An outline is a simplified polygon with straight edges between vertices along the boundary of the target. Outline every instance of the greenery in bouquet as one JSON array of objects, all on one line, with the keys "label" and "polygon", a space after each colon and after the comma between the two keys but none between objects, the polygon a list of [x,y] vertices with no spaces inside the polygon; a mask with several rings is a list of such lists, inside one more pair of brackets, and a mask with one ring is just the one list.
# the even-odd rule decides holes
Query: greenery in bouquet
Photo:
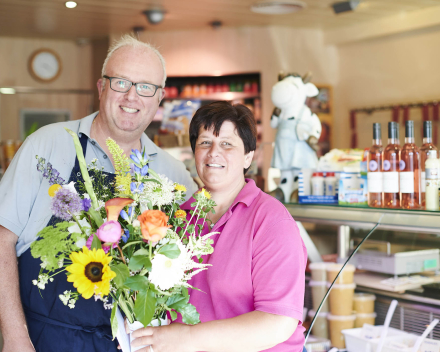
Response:
[{"label": "greenery in bouquet", "polygon": [[112,183],[93,160],[87,167],[79,140],[74,132],[67,130],[73,138],[83,180],[75,186],[72,182],[67,184],[53,167],[42,158],[37,157],[37,168],[50,182],[49,194],[52,198],[51,211],[61,221],[38,232],[39,240],[31,244],[31,254],[42,261],[39,277],[32,282],[41,290],[59,273],[66,272],[68,281],[73,283],[77,291],[65,291],[59,299],[72,310],[77,300],[94,298],[102,301],[106,309],[112,309],[111,324],[114,337],[117,331],[116,308],[121,309],[129,322],[140,321],[145,327],[154,319],[161,319],[168,313],[173,321],[180,312],[184,323],[195,324],[199,322],[199,315],[195,307],[189,304],[188,281],[199,272],[207,269],[208,264],[203,263],[202,256],[213,252],[211,233],[202,236],[201,232],[208,215],[215,205],[208,192],[203,189],[194,195],[193,210],[188,214],[178,206],[184,201],[186,188],[151,170],[147,155],[135,149],[128,159],[115,141],[108,139],[107,144],[114,161],[116,177]]}]

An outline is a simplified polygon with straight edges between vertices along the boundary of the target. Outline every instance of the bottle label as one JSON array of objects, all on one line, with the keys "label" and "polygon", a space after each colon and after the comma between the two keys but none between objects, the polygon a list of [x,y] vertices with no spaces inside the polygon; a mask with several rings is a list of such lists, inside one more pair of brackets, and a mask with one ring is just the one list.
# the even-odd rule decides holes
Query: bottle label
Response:
[{"label": "bottle label", "polygon": [[425,178],[428,180],[429,179],[433,180],[437,180],[438,178],[438,174],[439,170],[436,168],[426,168],[425,172],[426,174]]},{"label": "bottle label", "polygon": [[383,163],[383,170],[388,171],[390,169],[391,165],[390,161],[388,160],[384,160]]},{"label": "bottle label", "polygon": [[399,191],[399,174],[396,170],[391,172],[387,172],[383,173],[383,191],[386,193],[398,193]]},{"label": "bottle label", "polygon": [[400,189],[401,193],[414,193],[414,181],[415,183],[414,176],[414,172],[410,171],[412,172],[400,172]]},{"label": "bottle label", "polygon": [[383,191],[383,173],[381,172],[368,172],[367,176],[368,180],[368,192],[371,193],[382,193]]},{"label": "bottle label", "polygon": [[404,160],[400,160],[399,163],[399,167],[400,171],[404,170],[406,165]]},{"label": "bottle label", "polygon": [[377,161],[373,160],[370,160],[369,165],[370,172],[371,171],[376,171],[378,169],[378,165]]}]

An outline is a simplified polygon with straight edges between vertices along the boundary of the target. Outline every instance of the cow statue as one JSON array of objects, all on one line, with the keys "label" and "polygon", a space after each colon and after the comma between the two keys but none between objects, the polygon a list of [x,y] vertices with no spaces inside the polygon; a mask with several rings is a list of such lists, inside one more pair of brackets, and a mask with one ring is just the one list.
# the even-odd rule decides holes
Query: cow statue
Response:
[{"label": "cow statue", "polygon": [[280,80],[273,86],[272,91],[271,98],[275,108],[271,118],[271,128],[278,128],[276,136],[274,149],[271,166],[281,171],[279,188],[272,193],[276,198],[287,203],[291,201],[291,197],[296,189],[298,189],[298,177],[299,173],[302,168],[317,168],[318,160],[316,152],[318,148],[317,144],[321,134],[321,124],[319,119],[316,114],[312,113],[306,103],[307,97],[317,96],[319,92],[316,86],[309,82],[311,76],[310,72],[303,77],[295,73],[285,75],[281,73],[278,78]]}]

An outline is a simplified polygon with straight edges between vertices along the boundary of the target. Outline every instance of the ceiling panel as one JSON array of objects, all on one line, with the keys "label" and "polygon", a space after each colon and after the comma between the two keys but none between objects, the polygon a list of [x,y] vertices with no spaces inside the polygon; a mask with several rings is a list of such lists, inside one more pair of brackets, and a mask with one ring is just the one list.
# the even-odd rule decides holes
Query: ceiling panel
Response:
[{"label": "ceiling panel", "polygon": [[[255,26],[274,25],[328,29],[334,29],[374,20],[379,18],[440,5],[440,0],[364,0],[355,11],[334,15],[331,6],[334,0],[302,0],[307,5],[301,12],[284,15],[265,15],[252,13],[249,8],[254,1],[250,0],[141,0],[77,0],[78,6],[74,9],[67,9],[64,4],[65,0],[0,0],[0,35],[10,36],[40,37],[73,39],[84,38],[97,38],[106,37],[112,32],[130,31],[136,26],[142,26],[151,31],[159,31],[206,28],[212,20],[221,20],[225,26]],[[141,11],[159,5],[167,11],[164,21],[158,25],[149,25]]]}]

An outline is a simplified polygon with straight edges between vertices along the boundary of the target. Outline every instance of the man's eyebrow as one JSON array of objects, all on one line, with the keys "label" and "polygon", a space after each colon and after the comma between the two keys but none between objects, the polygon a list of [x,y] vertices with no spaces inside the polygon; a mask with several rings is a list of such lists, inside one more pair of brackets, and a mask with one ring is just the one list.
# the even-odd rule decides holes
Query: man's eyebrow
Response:
[{"label": "man's eyebrow", "polygon": [[[122,74],[115,74],[115,76],[113,77],[121,78],[131,81],[128,77]],[[142,80],[138,82],[133,82],[136,83],[148,83],[153,84],[153,83],[146,79],[147,80]]]}]

